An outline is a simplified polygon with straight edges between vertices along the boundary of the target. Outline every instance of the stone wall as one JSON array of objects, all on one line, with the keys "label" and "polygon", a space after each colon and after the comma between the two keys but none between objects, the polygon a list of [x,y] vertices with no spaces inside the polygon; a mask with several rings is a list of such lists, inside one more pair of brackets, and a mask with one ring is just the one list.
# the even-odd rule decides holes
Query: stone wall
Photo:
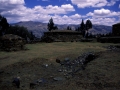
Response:
[{"label": "stone wall", "polygon": [[19,36],[11,34],[5,34],[7,35],[2,35],[4,36],[0,37],[0,48],[1,50],[10,51],[15,51],[19,50],[24,49],[25,41],[24,39]]},{"label": "stone wall", "polygon": [[112,32],[113,36],[120,36],[120,23],[116,23],[118,24],[114,24],[112,27]]},{"label": "stone wall", "polygon": [[52,39],[57,42],[58,41],[77,41],[81,40],[82,36],[83,35],[79,32],[73,31],[54,31],[50,32],[46,32],[44,33],[44,37],[48,37]]}]

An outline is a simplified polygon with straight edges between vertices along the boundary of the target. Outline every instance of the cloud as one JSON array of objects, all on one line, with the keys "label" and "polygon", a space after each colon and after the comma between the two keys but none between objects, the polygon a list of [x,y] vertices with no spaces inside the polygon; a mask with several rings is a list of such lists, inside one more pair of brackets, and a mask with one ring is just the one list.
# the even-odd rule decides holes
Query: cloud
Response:
[{"label": "cloud", "polygon": [[113,24],[118,22],[119,20],[117,18],[120,14],[120,12],[111,11],[108,9],[107,9],[101,8],[103,9],[99,9],[92,11],[94,12],[90,12],[86,14],[86,17],[90,17],[93,23],[96,24],[106,25],[110,26],[113,25]]},{"label": "cloud", "polygon": [[110,6],[114,5],[116,2],[117,1],[119,0],[112,0],[109,2],[106,0],[71,0],[72,3],[76,5],[80,8],[91,7],[97,7]]},{"label": "cloud", "polygon": [[[51,17],[55,17],[54,18],[57,16],[59,18],[56,18],[56,24],[58,22],[59,24],[61,20],[59,19],[65,18],[59,15],[67,14],[67,13],[75,11],[74,7],[70,4],[66,4],[59,6],[56,5],[56,6],[51,5],[45,6],[44,7],[39,5],[40,6],[36,6],[32,8],[30,8],[26,7],[25,4],[24,0],[15,0],[13,3],[13,0],[9,1],[11,0],[3,0],[5,1],[0,1],[0,10],[2,15],[6,17],[9,23],[17,22],[22,21],[31,21],[29,20],[33,21],[48,22],[48,21]],[[72,18],[75,18],[76,15],[77,18],[80,16],[76,14],[75,16],[73,14]],[[2,6],[1,7],[1,3],[6,5]],[[12,8],[8,8],[7,6],[8,5],[9,7],[13,7]],[[65,20],[64,22],[66,22]]]},{"label": "cloud", "polygon": [[106,4],[108,5],[106,6],[112,6],[118,1],[120,0],[112,0]]},{"label": "cloud", "polygon": [[94,14],[97,15],[107,15],[111,13],[111,11],[107,9],[101,8],[103,9],[98,10],[94,10]]},{"label": "cloud", "polygon": [[18,8],[25,4],[24,0],[0,0],[0,13],[4,11],[12,10],[13,9]]},{"label": "cloud", "polygon": [[90,19],[93,24],[104,25],[110,26],[114,24],[115,23],[117,23],[116,18],[112,17],[114,18],[107,18],[103,17],[99,18],[95,17],[93,17]]},{"label": "cloud", "polygon": [[110,11],[109,9],[105,9],[104,8],[95,10],[94,11],[93,13],[91,12],[88,13],[87,16],[100,17],[111,17],[120,15],[120,12]]},{"label": "cloud", "polygon": [[[70,16],[64,15],[63,16],[57,15],[53,16],[53,19],[56,24],[80,24],[81,19],[79,14],[75,14]],[[48,22],[48,21],[47,20],[47,22]]]},{"label": "cloud", "polygon": [[62,8],[67,11],[75,11],[74,7],[70,4],[64,4],[66,5],[61,5],[61,9]]},{"label": "cloud", "polygon": [[[82,19],[86,20],[89,19],[94,23],[92,24],[98,24],[111,25],[119,20],[120,22],[120,12],[117,12],[111,11],[108,9],[100,8],[102,9],[97,9],[92,12],[90,12],[85,15],[81,15],[75,12],[75,8],[70,4],[64,4],[60,6],[52,6],[54,5],[43,6],[37,5],[39,6],[35,6],[32,8],[26,7],[24,0],[0,0],[0,13],[7,18],[8,22],[11,23],[22,21],[37,21],[41,22],[48,23],[49,19],[52,17],[54,20],[55,24],[80,24]],[[89,4],[85,2],[91,1],[91,2],[89,5],[90,6],[95,7],[94,6],[94,5],[98,5],[99,6],[104,5],[99,3],[95,4],[94,3],[99,1],[103,2],[107,0],[72,0],[77,6],[81,2],[81,6],[84,7],[83,5],[83,1],[85,4]],[[109,4],[107,3],[109,2],[105,2],[105,5]],[[119,18],[117,20],[115,17],[115,16]],[[72,13],[74,13],[75,14],[69,15]],[[92,5],[92,4],[93,2],[93,6]],[[86,7],[88,6],[84,6]]]},{"label": "cloud", "polygon": [[66,5],[56,6],[49,5],[45,7],[39,6],[34,6],[36,7],[32,8],[33,12],[34,12],[38,13],[38,11],[40,15],[41,13],[44,14],[67,14],[69,12],[75,11],[74,7],[70,4],[64,4]]},{"label": "cloud", "polygon": [[75,20],[76,19],[80,19],[81,17],[81,15],[77,14],[73,14],[75,15],[72,15],[69,17]]},{"label": "cloud", "polygon": [[91,7],[101,7],[106,5],[107,3],[107,1],[105,0],[71,0],[72,3],[76,5],[80,8]]}]

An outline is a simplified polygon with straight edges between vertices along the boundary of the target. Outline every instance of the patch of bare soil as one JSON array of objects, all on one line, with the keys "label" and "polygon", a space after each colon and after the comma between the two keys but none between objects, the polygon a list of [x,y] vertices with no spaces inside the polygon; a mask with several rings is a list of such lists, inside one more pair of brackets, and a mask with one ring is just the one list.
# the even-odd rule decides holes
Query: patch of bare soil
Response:
[{"label": "patch of bare soil", "polygon": [[[57,63],[53,62],[49,60],[36,58],[30,62],[21,62],[10,65],[5,67],[0,70],[0,90],[41,90],[120,90],[120,71],[119,73],[120,67],[120,51],[108,51],[110,50],[104,52],[100,52],[100,56],[96,59],[88,63],[84,70],[80,70],[80,71],[75,73],[74,76],[72,76],[66,77],[63,72],[59,72],[60,65]],[[20,87],[19,89],[12,84],[13,78],[19,76],[20,78]],[[32,84],[32,86],[30,89],[30,84]],[[55,79],[60,79],[58,80]]]}]

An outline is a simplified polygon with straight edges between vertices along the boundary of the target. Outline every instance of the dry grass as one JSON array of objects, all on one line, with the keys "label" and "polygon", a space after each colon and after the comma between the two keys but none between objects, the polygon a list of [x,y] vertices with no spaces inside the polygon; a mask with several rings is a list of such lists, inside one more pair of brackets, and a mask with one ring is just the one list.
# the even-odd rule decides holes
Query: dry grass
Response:
[{"label": "dry grass", "polygon": [[56,58],[62,57],[61,58],[67,57],[74,58],[78,56],[82,53],[84,52],[93,51],[97,52],[98,51],[103,51],[107,49],[103,48],[103,46],[105,46],[112,45],[109,43],[110,44],[95,43],[91,43],[75,42],[56,42],[54,43],[43,43],[31,44],[27,44],[26,46],[29,50],[24,51],[10,52],[2,52],[1,50],[0,55],[0,68],[4,67],[4,66],[18,62],[21,62],[28,61],[28,62],[35,58],[43,58],[53,60]]},{"label": "dry grass", "polygon": [[[120,85],[120,71],[119,73],[120,67],[120,51],[111,51],[105,50],[107,49],[102,46],[115,45],[113,44],[104,43],[106,44],[98,43],[90,43],[72,42],[74,43],[69,42],[65,42],[65,43],[60,42],[58,43],[49,43],[29,44],[25,46],[30,49],[26,51],[12,52],[0,52],[0,70],[5,71],[1,73],[0,74],[0,90],[16,90],[16,87],[13,86],[11,82],[13,77],[20,76],[21,83],[20,88],[19,90],[32,90],[29,88],[30,83],[41,78],[43,78],[48,81],[47,82],[39,85],[34,88],[33,90],[120,90],[119,83]],[[54,81],[53,78],[56,77],[65,77],[62,72],[58,72],[59,67],[60,68],[59,64],[55,63],[54,62],[56,58],[58,58],[62,59],[66,57],[75,58],[77,57],[84,52],[88,52],[89,51],[93,51],[97,52],[101,51],[100,56],[94,60],[87,64],[87,65],[84,70],[78,71],[80,72],[75,73],[74,77],[66,78],[66,80],[62,81]],[[49,66],[47,68],[43,66],[46,62]]]}]

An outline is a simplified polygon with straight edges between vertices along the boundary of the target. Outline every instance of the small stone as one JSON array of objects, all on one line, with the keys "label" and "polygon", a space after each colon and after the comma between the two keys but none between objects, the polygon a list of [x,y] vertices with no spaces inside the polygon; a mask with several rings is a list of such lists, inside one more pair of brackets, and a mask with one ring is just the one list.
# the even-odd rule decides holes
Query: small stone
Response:
[{"label": "small stone", "polygon": [[65,78],[59,77],[54,77],[56,78],[52,78],[56,81],[61,81],[65,80]]},{"label": "small stone", "polygon": [[67,61],[71,60],[68,58],[63,59],[66,61]]},{"label": "small stone", "polygon": [[31,83],[30,84],[30,88],[33,88],[38,84],[33,82]]},{"label": "small stone", "polygon": [[14,78],[12,83],[16,85],[18,89],[19,87],[20,89],[20,77],[15,77],[17,78]]},{"label": "small stone", "polygon": [[0,70],[0,74],[3,73],[5,72],[2,70]]},{"label": "small stone", "polygon": [[43,66],[47,68],[49,65],[47,64],[43,64]]},{"label": "small stone", "polygon": [[57,71],[62,72],[62,70],[60,69]]}]

